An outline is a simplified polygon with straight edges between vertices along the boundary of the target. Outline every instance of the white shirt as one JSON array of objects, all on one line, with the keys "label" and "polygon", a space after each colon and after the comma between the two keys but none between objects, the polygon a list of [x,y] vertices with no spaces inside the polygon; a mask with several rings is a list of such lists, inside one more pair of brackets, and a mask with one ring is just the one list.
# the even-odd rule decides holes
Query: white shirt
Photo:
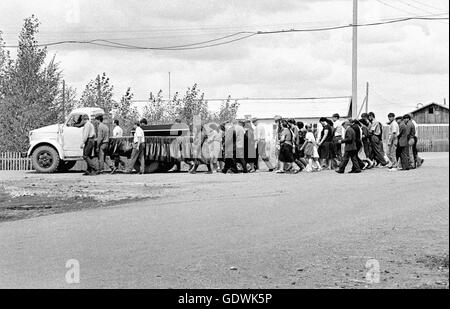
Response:
[{"label": "white shirt", "polygon": [[419,127],[416,121],[415,120],[411,120],[413,125],[414,125],[415,129],[415,137],[419,138],[417,137],[419,137],[418,134],[418,127]]},{"label": "white shirt", "polygon": [[342,127],[343,121],[339,120],[336,121],[336,123],[335,121],[333,126],[335,129],[335,136],[339,136],[343,137],[343,125]]},{"label": "white shirt", "polygon": [[308,142],[312,142],[315,143],[316,141],[314,134],[312,132],[308,132],[305,137],[305,138]]},{"label": "white shirt", "polygon": [[398,138],[399,132],[399,126],[397,122],[397,121],[394,120],[389,126],[389,139],[390,141],[394,133]]},{"label": "white shirt", "polygon": [[256,127],[255,132],[255,140],[260,141],[261,141],[266,139],[266,132],[265,128],[262,124],[258,124]]},{"label": "white shirt", "polygon": [[134,137],[133,143],[138,143],[140,144],[144,142],[144,132],[141,127],[137,127],[135,132]]},{"label": "white shirt", "polygon": [[113,137],[123,137],[123,130],[120,126],[116,126],[113,130]]}]

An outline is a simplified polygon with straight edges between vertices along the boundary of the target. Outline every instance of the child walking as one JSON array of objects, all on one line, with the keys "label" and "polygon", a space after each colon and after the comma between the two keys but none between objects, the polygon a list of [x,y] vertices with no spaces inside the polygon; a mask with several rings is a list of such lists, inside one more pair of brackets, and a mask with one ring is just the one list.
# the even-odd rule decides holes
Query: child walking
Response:
[{"label": "child walking", "polygon": [[323,169],[322,168],[319,162],[319,156],[317,142],[312,130],[312,126],[310,124],[305,127],[307,131],[305,138],[305,142],[300,150],[304,151],[305,157],[308,163],[308,164],[306,168],[306,172],[320,171]]}]

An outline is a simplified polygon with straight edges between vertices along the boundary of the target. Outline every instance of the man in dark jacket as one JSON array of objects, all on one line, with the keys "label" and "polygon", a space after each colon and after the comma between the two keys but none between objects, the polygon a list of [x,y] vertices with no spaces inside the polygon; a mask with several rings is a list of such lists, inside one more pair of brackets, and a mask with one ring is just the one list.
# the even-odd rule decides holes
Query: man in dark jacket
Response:
[{"label": "man in dark jacket", "polygon": [[398,144],[398,151],[400,154],[401,160],[402,170],[406,171],[411,168],[409,155],[410,141],[415,135],[414,126],[409,123],[410,119],[411,119],[409,115],[405,115],[402,122],[399,127]]},{"label": "man in dark jacket", "polygon": [[355,130],[351,126],[351,121],[346,121],[343,125],[346,130],[345,139],[341,140],[340,143],[345,144],[345,153],[339,168],[336,172],[341,174],[345,174],[345,169],[349,161],[351,160],[353,165],[352,171],[349,173],[361,173],[361,167],[359,166],[358,153],[357,138]]}]

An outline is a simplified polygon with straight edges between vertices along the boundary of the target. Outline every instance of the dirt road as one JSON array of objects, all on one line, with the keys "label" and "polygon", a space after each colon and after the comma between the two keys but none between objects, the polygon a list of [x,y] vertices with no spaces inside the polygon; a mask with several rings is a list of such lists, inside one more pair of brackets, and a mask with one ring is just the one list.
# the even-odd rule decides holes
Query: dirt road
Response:
[{"label": "dirt road", "polygon": [[[295,175],[276,175],[269,173],[246,175],[203,175],[169,174],[137,176],[104,176],[89,178],[87,188],[84,178],[77,174],[46,175],[0,173],[4,188],[3,201],[11,200],[10,190],[19,190],[21,181],[38,184],[40,191],[53,184],[71,185],[73,191],[79,190],[101,207],[91,209],[0,223],[0,288],[219,288],[431,288],[448,287],[449,213],[449,173],[448,154],[429,154],[424,168],[408,172],[391,173],[384,169],[372,170],[359,175],[338,175],[333,172]],[[80,284],[66,284],[66,260],[75,259],[80,263]],[[369,284],[366,279],[368,260],[376,260],[380,266],[380,283]],[[128,199],[138,198],[135,202],[105,208],[129,190]],[[32,190],[26,185],[23,190]]]}]

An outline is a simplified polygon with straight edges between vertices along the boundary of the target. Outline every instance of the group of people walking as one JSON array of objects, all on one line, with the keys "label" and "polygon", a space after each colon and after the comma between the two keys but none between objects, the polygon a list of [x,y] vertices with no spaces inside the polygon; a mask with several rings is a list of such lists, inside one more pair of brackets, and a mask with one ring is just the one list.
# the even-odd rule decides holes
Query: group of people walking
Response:
[{"label": "group of people walking", "polygon": [[389,135],[388,140],[388,151],[386,156],[383,145],[383,124],[377,120],[375,114],[372,112],[368,114],[363,114],[360,119],[341,121],[339,114],[333,115],[332,119],[323,118],[319,121],[322,127],[321,132],[311,125],[305,125],[301,122],[297,123],[293,120],[285,120],[278,116],[274,118],[278,126],[277,152],[279,163],[278,173],[297,173],[303,171],[309,172],[327,170],[334,170],[338,173],[344,173],[349,161],[353,162],[350,173],[360,173],[364,170],[376,167],[387,167],[392,171],[416,169],[425,161],[419,157],[417,149],[418,136],[417,123],[408,115],[397,117],[392,112],[388,116]]},{"label": "group of people walking", "polygon": [[[361,119],[342,120],[339,114],[333,115],[332,119],[320,118],[319,125],[306,124],[290,119],[284,119],[280,116],[275,117],[276,130],[275,139],[275,155],[277,162],[272,163],[267,152],[268,137],[265,125],[257,118],[239,121],[235,120],[218,125],[213,123],[197,127],[192,138],[192,157],[184,159],[190,173],[196,173],[200,165],[206,164],[209,173],[249,173],[259,170],[260,157],[270,172],[283,173],[315,172],[326,170],[334,170],[338,173],[344,173],[349,162],[353,162],[350,173],[358,173],[378,166],[387,167],[392,171],[407,170],[420,167],[425,161],[418,156],[417,146],[418,136],[417,125],[409,114],[398,118],[392,113],[388,115],[388,124],[389,132],[386,154],[383,145],[383,124],[377,120],[374,113],[362,114]],[[85,117],[81,125],[83,129],[83,156],[87,164],[86,175],[97,175],[103,171],[106,163],[106,154],[110,137],[108,126],[103,123],[103,116],[99,115],[92,124],[89,117]],[[133,147],[130,158],[125,163],[119,155],[111,155],[110,172],[114,173],[121,168],[124,173],[132,173],[136,163],[140,163],[138,173],[145,174],[145,134],[141,127],[147,125],[147,120],[143,119],[134,125]],[[118,138],[123,137],[123,130],[115,119],[112,137]],[[175,163],[170,172],[181,171],[181,161]]]}]

